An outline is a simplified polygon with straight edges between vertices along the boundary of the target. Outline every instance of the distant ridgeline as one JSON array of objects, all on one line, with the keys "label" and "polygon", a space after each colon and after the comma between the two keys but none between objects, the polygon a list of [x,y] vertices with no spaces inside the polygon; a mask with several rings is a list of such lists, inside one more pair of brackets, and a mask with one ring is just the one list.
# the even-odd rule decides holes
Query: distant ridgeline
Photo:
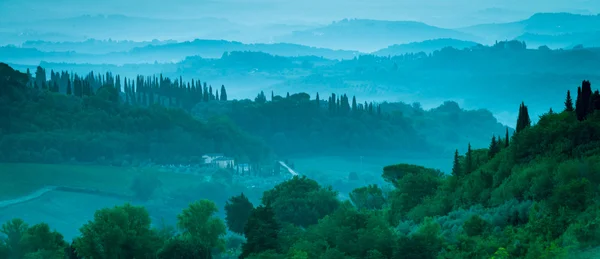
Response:
[{"label": "distant ridgeline", "polygon": [[[188,163],[196,161],[202,154],[215,152],[224,153],[242,162],[258,163],[270,154],[265,143],[280,156],[296,153],[327,154],[388,154],[410,153],[424,155],[441,154],[448,145],[453,150],[458,145],[469,141],[476,146],[486,146],[492,134],[504,134],[505,128],[487,111],[463,111],[457,104],[449,102],[431,111],[425,111],[420,107],[400,103],[388,104],[360,103],[353,97],[333,94],[325,101],[317,95],[313,100],[307,93],[287,94],[285,98],[271,93],[270,102],[262,91],[254,100],[228,100],[225,85],[217,89],[198,80],[184,82],[181,77],[174,80],[161,76],[125,78],[109,73],[102,75],[91,73],[85,76],[64,72],[50,72],[50,79],[46,79],[46,71],[38,66],[34,76],[30,73],[22,74],[3,64],[3,73],[22,80],[14,83],[21,93],[21,99],[12,99],[8,120],[4,121],[2,129],[6,133],[0,145],[1,160],[16,162],[60,162],[74,160],[80,162],[100,162],[118,164],[150,159],[158,163]],[[181,108],[195,115],[199,121],[180,109],[166,108]],[[260,137],[262,140],[250,136],[244,132]]]}]

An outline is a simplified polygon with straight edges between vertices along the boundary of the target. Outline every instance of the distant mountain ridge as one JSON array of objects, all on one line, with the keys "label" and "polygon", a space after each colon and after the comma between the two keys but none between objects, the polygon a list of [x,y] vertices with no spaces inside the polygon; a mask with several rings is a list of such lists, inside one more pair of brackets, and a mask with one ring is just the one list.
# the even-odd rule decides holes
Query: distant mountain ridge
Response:
[{"label": "distant mountain ridge", "polygon": [[246,44],[234,41],[216,40],[196,40],[176,43],[152,44],[141,47],[135,47],[128,51],[113,52],[102,54],[79,53],[72,51],[41,51],[35,48],[30,48],[10,46],[0,47],[0,55],[5,62],[24,64],[39,64],[40,61],[100,64],[153,63],[178,62],[190,56],[201,56],[205,58],[220,58],[225,52],[242,51],[263,52],[273,55],[290,57],[301,56],[312,56],[323,57],[329,59],[351,59],[363,53],[357,51],[341,50],[335,50],[285,43],[265,44],[261,43],[257,44]]},{"label": "distant mountain ridge", "polygon": [[406,44],[396,44],[380,50],[376,51],[370,54],[382,56],[394,56],[401,55],[409,53],[418,53],[420,52],[431,53],[437,50],[440,50],[446,47],[450,47],[458,49],[471,48],[469,47],[477,46],[479,43],[471,41],[464,41],[455,39],[447,38],[437,39],[429,40],[418,42],[414,42]]},{"label": "distant mountain ridge", "polygon": [[600,31],[600,15],[586,15],[567,13],[536,13],[527,19],[519,21],[507,23],[487,24],[483,24],[455,29],[458,31],[475,35],[483,39],[488,43],[498,40],[514,39],[524,34],[552,35],[556,35],[576,33],[594,33]]},{"label": "distant mountain ridge", "polygon": [[452,29],[446,29],[433,26],[421,22],[407,21],[390,21],[359,19],[345,19],[319,28],[299,31],[295,31],[289,35],[278,37],[277,41],[334,49],[354,49],[366,52],[370,52],[396,44],[415,42],[441,38],[452,38],[462,40],[471,40],[476,41],[477,37],[464,32],[460,32]]}]

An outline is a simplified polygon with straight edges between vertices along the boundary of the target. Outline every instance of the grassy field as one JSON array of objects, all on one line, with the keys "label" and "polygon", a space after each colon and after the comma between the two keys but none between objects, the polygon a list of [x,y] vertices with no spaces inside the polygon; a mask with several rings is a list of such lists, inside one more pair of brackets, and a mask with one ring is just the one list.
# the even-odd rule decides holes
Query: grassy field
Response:
[{"label": "grassy field", "polygon": [[191,175],[161,172],[156,170],[146,169],[142,170],[137,168],[125,167],[72,165],[38,164],[6,164],[0,163],[0,200],[15,198],[33,192],[38,189],[49,185],[88,188],[98,189],[109,192],[114,192],[124,194],[130,194],[129,188],[135,176],[142,174],[151,176],[155,175],[162,181],[164,190],[174,189],[189,186],[202,181],[201,177]]},{"label": "grassy field", "polygon": [[418,165],[439,169],[446,172],[451,168],[452,158],[444,159],[404,159],[396,157],[391,157],[370,156],[366,155],[361,158],[360,156],[331,156],[309,157],[297,157],[288,159],[295,165],[296,172],[310,176],[316,173],[326,174],[328,179],[338,179],[347,177],[350,172],[355,172],[364,179],[369,178],[377,180],[381,180],[382,171],[384,166],[401,163],[417,164]]}]

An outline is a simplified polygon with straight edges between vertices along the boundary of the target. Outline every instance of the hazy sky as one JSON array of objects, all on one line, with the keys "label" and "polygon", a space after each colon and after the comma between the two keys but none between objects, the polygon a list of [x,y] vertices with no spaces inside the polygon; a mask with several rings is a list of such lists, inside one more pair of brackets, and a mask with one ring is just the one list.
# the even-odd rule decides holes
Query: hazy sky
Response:
[{"label": "hazy sky", "polygon": [[363,18],[393,20],[416,20],[443,27],[457,27],[486,22],[504,22],[524,18],[536,12],[555,12],[598,13],[600,9],[600,1],[596,0],[293,0],[154,0],[0,0],[0,22],[19,21],[31,19],[63,18],[87,14],[119,14],[144,17],[169,18],[223,17],[235,22],[247,24],[255,23],[327,23],[345,18]]}]

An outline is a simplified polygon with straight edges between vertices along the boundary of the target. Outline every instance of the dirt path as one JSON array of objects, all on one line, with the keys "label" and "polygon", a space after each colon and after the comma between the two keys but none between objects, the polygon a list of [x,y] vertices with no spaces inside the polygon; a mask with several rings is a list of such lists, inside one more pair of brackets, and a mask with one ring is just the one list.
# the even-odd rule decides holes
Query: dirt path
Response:
[{"label": "dirt path", "polygon": [[55,186],[47,186],[27,195],[19,197],[19,198],[8,200],[0,201],[0,209],[5,208],[12,205],[23,203],[39,198],[45,194],[46,194],[57,189],[59,187]]}]

